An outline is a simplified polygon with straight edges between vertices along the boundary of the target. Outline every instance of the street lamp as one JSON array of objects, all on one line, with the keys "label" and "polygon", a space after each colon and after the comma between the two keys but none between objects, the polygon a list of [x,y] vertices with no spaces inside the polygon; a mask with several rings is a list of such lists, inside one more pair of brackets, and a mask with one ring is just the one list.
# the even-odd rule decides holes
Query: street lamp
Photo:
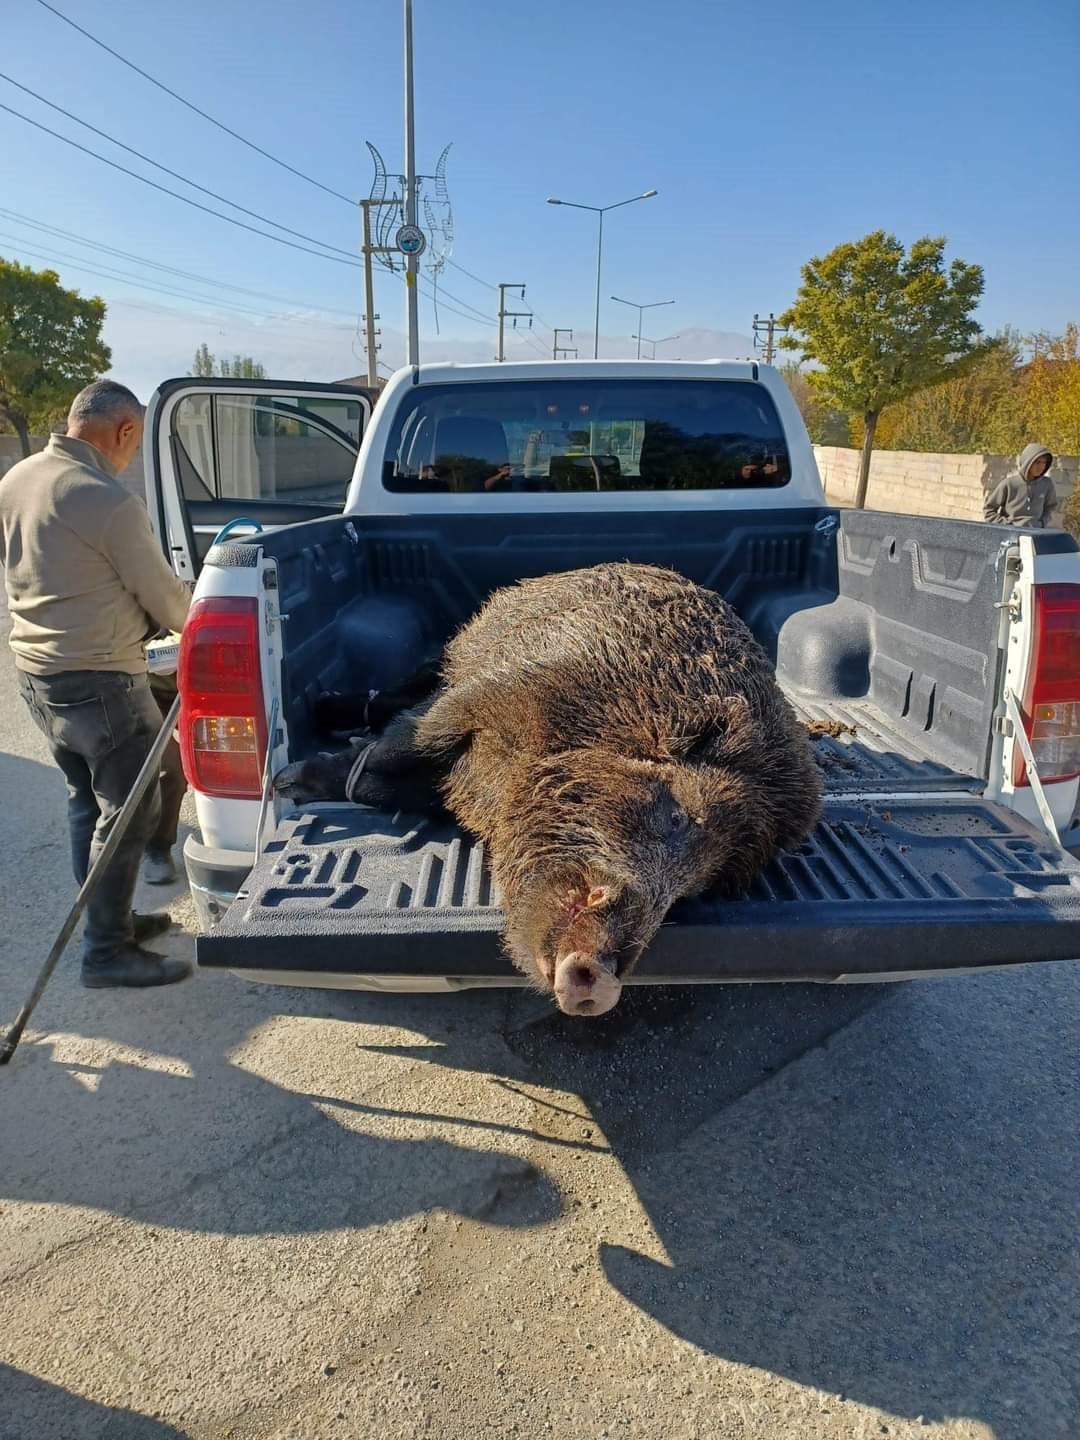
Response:
[{"label": "street lamp", "polygon": [[611,205],[600,207],[573,202],[569,202],[553,197],[548,197],[547,204],[560,205],[591,211],[599,216],[594,340],[594,358],[598,358],[600,300],[601,290],[601,271],[603,228],[603,219],[606,212],[638,201],[654,197],[658,193],[654,188],[641,194]]},{"label": "street lamp", "polygon": [[681,337],[679,333],[658,339],[651,339],[640,334],[630,337],[652,346],[652,359],[656,359],[656,349],[658,345],[668,343]]},{"label": "street lamp", "polygon": [[658,302],[651,302],[640,304],[612,295],[610,298],[617,303],[621,303],[638,311],[637,358],[641,359],[642,323],[643,310],[650,308],[656,308],[674,304],[675,300],[670,300]]}]

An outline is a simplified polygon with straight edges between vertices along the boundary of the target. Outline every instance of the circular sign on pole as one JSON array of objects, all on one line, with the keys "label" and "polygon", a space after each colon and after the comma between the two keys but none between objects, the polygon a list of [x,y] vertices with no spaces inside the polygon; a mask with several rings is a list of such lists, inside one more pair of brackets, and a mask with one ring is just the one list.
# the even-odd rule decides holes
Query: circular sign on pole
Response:
[{"label": "circular sign on pole", "polygon": [[420,256],[426,247],[426,240],[423,232],[418,226],[411,224],[403,224],[398,229],[395,235],[395,244],[398,250],[407,256]]}]

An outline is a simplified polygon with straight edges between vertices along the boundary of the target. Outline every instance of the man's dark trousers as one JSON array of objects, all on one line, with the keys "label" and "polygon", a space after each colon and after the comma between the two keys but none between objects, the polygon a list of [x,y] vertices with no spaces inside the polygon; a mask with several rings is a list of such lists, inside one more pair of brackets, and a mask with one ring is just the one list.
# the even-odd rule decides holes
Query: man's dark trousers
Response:
[{"label": "man's dark trousers", "polygon": [[[76,881],[81,885],[105,843],[160,728],[162,718],[145,674],[97,671],[71,671],[42,676],[19,672],[20,689],[67,782],[71,854]],[[157,784],[152,782],[87,909],[84,964],[92,969],[132,943],[132,900],[145,845],[157,821],[160,803]]]}]

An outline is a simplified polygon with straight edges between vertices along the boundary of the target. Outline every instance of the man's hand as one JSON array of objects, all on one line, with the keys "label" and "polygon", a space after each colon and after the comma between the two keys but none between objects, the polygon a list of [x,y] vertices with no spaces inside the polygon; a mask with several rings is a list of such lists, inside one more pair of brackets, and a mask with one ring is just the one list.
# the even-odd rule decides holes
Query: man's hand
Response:
[{"label": "man's hand", "polygon": [[503,481],[510,479],[512,474],[512,467],[508,463],[499,467],[495,473],[483,482],[485,490],[490,490]]}]

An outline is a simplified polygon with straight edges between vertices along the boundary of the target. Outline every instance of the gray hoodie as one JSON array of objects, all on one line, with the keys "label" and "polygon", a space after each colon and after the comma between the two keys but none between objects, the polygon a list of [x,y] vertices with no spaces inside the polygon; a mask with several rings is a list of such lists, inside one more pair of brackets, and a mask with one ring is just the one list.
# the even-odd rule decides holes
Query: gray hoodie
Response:
[{"label": "gray hoodie", "polygon": [[[1049,467],[1053,459],[1051,452],[1042,445],[1031,443],[1017,457],[1017,469],[987,491],[984,504],[984,520],[993,523],[1002,523],[1022,528],[1049,528],[1052,524],[1052,516],[1057,504],[1056,490],[1049,474]],[[1045,456],[1049,463],[1044,475],[1028,479],[1028,473],[1032,465],[1041,456]]]}]

